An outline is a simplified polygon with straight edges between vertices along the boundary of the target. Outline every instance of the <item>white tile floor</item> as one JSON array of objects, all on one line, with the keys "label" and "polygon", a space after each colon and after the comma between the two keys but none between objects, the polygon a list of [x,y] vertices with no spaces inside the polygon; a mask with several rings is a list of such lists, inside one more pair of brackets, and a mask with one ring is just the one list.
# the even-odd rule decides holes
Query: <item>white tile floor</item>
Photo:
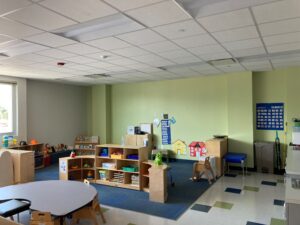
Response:
[{"label": "white tile floor", "polygon": [[[251,173],[251,175],[244,178],[240,175],[236,177],[222,177],[198,199],[195,203],[204,205],[213,206],[217,200],[234,204],[231,209],[226,209],[214,207],[211,208],[208,213],[189,209],[176,221],[166,219],[141,213],[105,206],[101,206],[107,209],[104,214],[107,221],[106,225],[126,225],[130,224],[141,225],[167,225],[180,224],[191,225],[195,224],[208,225],[246,225],[248,220],[249,221],[267,225],[280,225],[283,223],[271,223],[271,218],[274,218],[282,220],[284,219],[284,210],[283,206],[277,206],[273,205],[273,199],[284,200],[285,194],[285,183],[277,183],[277,186],[267,186],[261,184],[261,180],[277,182],[278,179],[283,181],[283,176],[273,175],[269,174]],[[229,193],[224,191],[227,187],[242,189],[240,194]],[[243,190],[244,186],[258,187],[259,191],[258,192]],[[26,219],[27,216],[23,217],[21,222],[27,224]],[[81,221],[80,224],[91,224],[87,221]],[[98,221],[102,222],[100,217]]]}]

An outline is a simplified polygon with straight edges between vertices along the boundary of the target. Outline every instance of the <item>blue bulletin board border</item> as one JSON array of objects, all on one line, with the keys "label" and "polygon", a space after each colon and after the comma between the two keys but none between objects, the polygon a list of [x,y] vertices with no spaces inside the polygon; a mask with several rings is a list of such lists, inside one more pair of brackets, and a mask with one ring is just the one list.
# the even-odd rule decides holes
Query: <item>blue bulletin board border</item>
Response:
[{"label": "blue bulletin board border", "polygon": [[284,103],[257,103],[256,106],[256,129],[259,130],[284,130]]}]

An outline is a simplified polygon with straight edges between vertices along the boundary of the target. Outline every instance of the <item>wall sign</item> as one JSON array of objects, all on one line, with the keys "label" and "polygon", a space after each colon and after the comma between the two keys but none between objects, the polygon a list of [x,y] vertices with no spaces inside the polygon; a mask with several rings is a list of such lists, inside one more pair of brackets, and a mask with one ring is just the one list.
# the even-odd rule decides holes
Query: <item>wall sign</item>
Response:
[{"label": "wall sign", "polygon": [[256,129],[259,130],[284,130],[284,103],[257,103],[256,106]]},{"label": "wall sign", "polygon": [[161,120],[161,127],[162,143],[163,145],[167,145],[171,144],[171,134],[170,123],[169,119],[165,119]]}]

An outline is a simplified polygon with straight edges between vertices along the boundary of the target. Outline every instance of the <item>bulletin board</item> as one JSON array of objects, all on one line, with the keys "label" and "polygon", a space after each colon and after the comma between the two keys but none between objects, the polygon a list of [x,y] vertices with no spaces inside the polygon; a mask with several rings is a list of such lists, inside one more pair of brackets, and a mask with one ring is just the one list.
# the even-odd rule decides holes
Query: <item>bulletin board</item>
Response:
[{"label": "bulletin board", "polygon": [[256,106],[256,129],[259,130],[284,130],[284,103],[257,103]]}]

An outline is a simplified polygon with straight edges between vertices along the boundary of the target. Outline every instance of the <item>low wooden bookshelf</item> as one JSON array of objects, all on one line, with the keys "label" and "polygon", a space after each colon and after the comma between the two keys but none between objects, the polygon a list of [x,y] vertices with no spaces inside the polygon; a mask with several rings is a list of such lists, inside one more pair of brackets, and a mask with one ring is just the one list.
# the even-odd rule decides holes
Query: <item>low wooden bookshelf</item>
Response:
[{"label": "low wooden bookshelf", "polygon": [[95,155],[96,144],[97,145],[99,145],[100,141],[98,136],[77,136],[75,139],[74,146],[74,150],[76,155]]}]

